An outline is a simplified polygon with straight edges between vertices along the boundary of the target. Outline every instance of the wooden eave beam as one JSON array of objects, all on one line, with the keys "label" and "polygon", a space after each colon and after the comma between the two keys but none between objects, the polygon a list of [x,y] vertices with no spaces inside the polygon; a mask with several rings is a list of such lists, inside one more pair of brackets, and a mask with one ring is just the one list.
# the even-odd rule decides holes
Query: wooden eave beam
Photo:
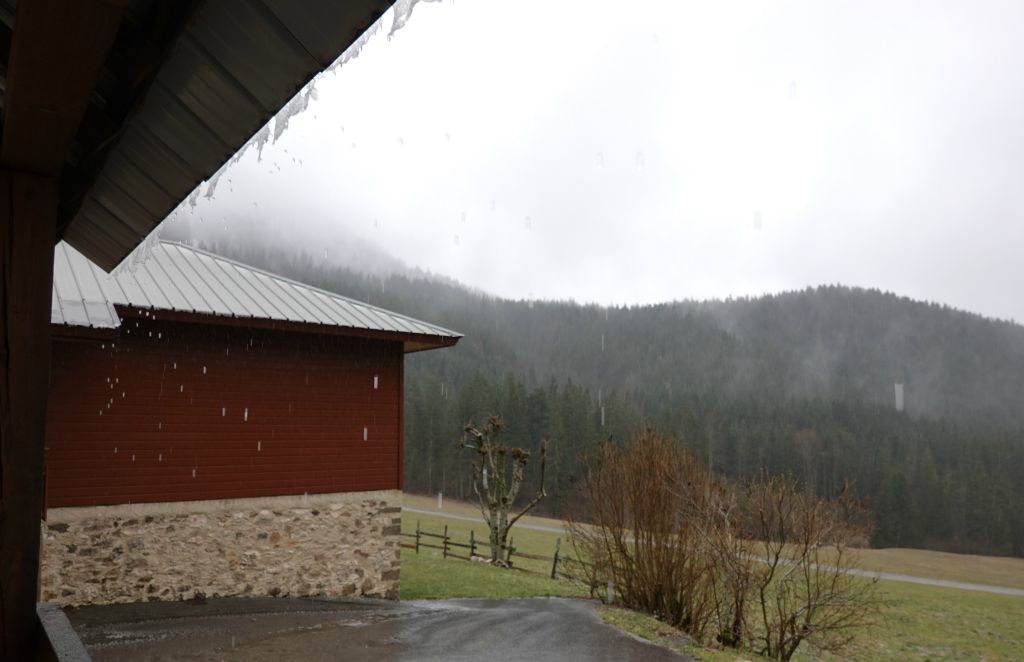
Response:
[{"label": "wooden eave beam", "polygon": [[99,72],[117,32],[124,7],[124,0],[21,0],[17,7],[8,63],[2,135],[0,146],[0,168],[56,177],[64,163],[94,88]]}]

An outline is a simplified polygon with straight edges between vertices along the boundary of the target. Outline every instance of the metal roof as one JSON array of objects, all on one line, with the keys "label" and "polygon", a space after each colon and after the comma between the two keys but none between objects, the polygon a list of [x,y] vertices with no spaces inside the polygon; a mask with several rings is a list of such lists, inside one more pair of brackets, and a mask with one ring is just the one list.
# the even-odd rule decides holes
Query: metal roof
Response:
[{"label": "metal roof", "polygon": [[462,336],[453,331],[285,278],[197,249],[174,242],[161,241],[153,246],[145,260],[133,266],[126,265],[109,275],[68,243],[62,241],[56,246],[51,323],[60,325],[99,328],[116,328],[121,322],[114,306],[235,318],[269,320],[371,331],[434,337],[442,344],[450,344]]},{"label": "metal roof", "polygon": [[61,174],[60,235],[106,271],[116,266],[201,182],[211,177],[315,75],[331,64],[387,10],[394,0],[228,0],[169,3],[156,0],[128,0],[123,22],[78,137],[77,155],[69,160]]}]

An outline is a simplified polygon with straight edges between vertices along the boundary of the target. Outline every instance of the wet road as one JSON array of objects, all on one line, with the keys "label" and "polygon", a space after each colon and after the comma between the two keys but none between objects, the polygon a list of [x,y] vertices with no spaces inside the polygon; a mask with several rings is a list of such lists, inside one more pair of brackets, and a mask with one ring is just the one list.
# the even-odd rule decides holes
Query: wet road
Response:
[{"label": "wet road", "polygon": [[195,660],[306,661],[331,660],[387,662],[393,660],[454,661],[602,661],[641,660],[645,662],[678,661],[689,659],[629,636],[601,623],[593,603],[579,600],[537,598],[517,600],[461,600],[401,602],[367,601],[344,602],[278,599],[217,599],[202,605],[186,603],[154,603],[81,608],[67,612],[70,620],[96,662],[130,660]]}]

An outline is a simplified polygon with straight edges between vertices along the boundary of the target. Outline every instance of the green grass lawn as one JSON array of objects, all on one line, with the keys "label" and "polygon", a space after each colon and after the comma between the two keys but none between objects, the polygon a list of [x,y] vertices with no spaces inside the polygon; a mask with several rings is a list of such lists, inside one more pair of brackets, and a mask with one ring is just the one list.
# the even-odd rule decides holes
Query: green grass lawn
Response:
[{"label": "green grass lawn", "polygon": [[[1024,598],[885,581],[879,584],[886,602],[879,625],[861,633],[844,656],[817,654],[809,649],[801,652],[797,659],[902,661],[907,660],[1024,660]],[[401,599],[434,599],[460,597],[498,598],[542,596],[588,597],[589,589],[578,584],[489,566],[483,563],[441,558],[440,551],[424,549],[418,555],[406,548],[402,552]],[[710,650],[687,644],[681,634],[651,617],[614,607],[600,607],[604,620],[636,635],[675,648],[708,662],[729,662],[755,659],[754,654]],[[414,533],[418,519],[424,530],[440,533],[447,523],[449,535],[460,542],[468,539],[470,528],[483,537],[485,530],[483,524],[410,513],[403,516],[403,533]],[[551,556],[558,537],[563,537],[563,551],[572,554],[563,536],[556,533],[521,529],[513,531],[515,546],[528,553]],[[551,572],[549,563],[521,560],[516,563],[539,572]]]},{"label": "green grass lawn", "polygon": [[[551,596],[587,597],[590,591],[580,584],[550,579],[551,563],[515,558],[514,565],[543,575],[493,567],[485,563],[442,558],[441,551],[422,547],[419,554],[410,549],[402,549],[401,599],[433,599],[467,597],[485,597],[489,598]],[[457,542],[468,542],[470,530],[474,531],[477,537],[486,540],[486,529],[482,523],[477,525],[470,522],[426,515],[403,515],[402,533],[414,533],[419,520],[423,530],[440,534],[448,525],[448,535]],[[518,550],[535,555],[552,556],[559,534],[524,530],[513,532],[514,547]],[[440,540],[423,538],[423,543],[440,544]],[[477,554],[486,554],[488,548],[482,545]],[[457,554],[467,555],[468,549],[456,549]],[[403,538],[403,542],[412,543],[412,538]]]}]

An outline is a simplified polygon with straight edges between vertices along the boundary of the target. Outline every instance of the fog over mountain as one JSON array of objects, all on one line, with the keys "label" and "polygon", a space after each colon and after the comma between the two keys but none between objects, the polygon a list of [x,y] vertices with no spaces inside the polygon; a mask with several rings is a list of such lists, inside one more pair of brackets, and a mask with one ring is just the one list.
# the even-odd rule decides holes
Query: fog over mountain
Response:
[{"label": "fog over mountain", "polygon": [[1024,319],[1023,199],[1019,194],[1024,149],[1023,4],[1007,0],[920,3],[904,0],[847,4],[742,0],[717,3],[636,2],[625,13],[620,3],[472,2],[420,3],[399,32],[385,27],[366,40],[358,55],[320,77],[258,136],[257,144],[228,166],[179,212],[229,227],[238,235],[253,233],[259,224],[281,227],[275,236],[319,252],[359,245],[346,255],[360,261],[368,241],[408,264],[508,298],[568,299],[622,305],[771,293],[836,282],[887,290],[1001,318]]}]

